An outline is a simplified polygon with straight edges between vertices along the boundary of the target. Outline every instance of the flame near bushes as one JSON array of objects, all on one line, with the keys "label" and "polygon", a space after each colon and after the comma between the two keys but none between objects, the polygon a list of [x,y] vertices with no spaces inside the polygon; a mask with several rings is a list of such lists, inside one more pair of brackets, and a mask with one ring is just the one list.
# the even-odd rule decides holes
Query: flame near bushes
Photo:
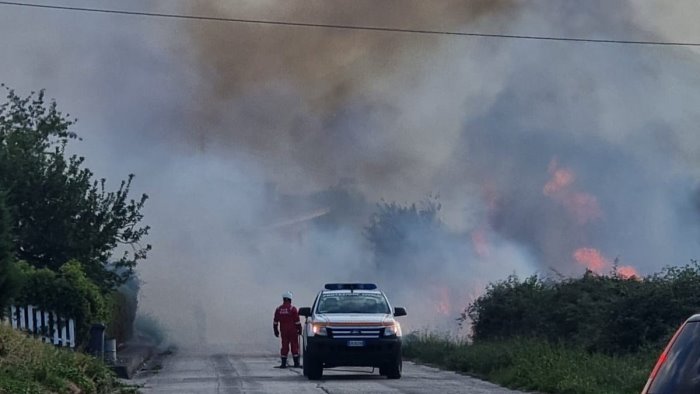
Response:
[{"label": "flame near bushes", "polygon": [[631,279],[615,267],[609,275],[599,275],[589,270],[581,278],[565,279],[555,279],[532,276],[521,280],[516,275],[489,285],[485,293],[469,306],[462,315],[462,321],[471,321],[473,338],[475,342],[518,337],[530,337],[546,339],[555,342],[568,342],[592,351],[614,354],[623,354],[636,352],[649,346],[658,346],[665,342],[682,321],[700,311],[700,266],[696,260],[687,265],[679,267],[668,267],[656,274],[642,278]]}]

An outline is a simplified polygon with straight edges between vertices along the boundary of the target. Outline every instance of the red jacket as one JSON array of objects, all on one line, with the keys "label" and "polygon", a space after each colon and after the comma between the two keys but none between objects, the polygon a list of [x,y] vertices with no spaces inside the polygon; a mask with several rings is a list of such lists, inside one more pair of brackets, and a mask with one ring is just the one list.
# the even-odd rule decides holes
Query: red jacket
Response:
[{"label": "red jacket", "polygon": [[280,330],[281,332],[296,334],[297,328],[297,324],[300,328],[301,324],[297,309],[290,302],[288,303],[286,302],[281,305],[275,309],[273,324],[280,324]]}]

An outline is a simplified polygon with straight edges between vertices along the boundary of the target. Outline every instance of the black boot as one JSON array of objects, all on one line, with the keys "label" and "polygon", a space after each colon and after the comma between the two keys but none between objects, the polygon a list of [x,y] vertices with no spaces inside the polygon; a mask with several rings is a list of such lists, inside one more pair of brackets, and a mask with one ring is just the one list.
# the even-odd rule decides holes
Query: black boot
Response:
[{"label": "black boot", "polygon": [[281,357],[281,364],[279,368],[287,368],[287,358],[285,357]]},{"label": "black boot", "polygon": [[293,356],[294,366],[294,368],[300,368],[301,366],[299,360],[299,356],[297,355],[298,356]]}]

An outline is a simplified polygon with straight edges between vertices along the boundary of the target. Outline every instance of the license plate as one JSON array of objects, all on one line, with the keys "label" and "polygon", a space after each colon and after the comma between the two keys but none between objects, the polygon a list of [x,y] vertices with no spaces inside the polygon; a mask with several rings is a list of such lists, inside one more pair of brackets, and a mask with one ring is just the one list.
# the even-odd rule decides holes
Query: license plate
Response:
[{"label": "license plate", "polygon": [[347,346],[350,347],[363,347],[365,346],[365,342],[360,340],[351,340],[347,342]]}]

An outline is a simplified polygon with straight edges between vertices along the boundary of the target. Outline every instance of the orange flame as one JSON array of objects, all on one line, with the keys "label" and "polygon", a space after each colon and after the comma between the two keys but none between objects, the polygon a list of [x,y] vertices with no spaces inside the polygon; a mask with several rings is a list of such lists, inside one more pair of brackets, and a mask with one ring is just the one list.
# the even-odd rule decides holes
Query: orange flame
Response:
[{"label": "orange flame", "polygon": [[576,177],[575,173],[570,168],[560,168],[558,162],[555,157],[550,163],[548,171],[551,175],[550,179],[543,188],[543,194],[562,205],[577,222],[582,225],[596,220],[601,218],[603,214],[596,197],[589,193],[572,190]]},{"label": "orange flame", "polygon": [[590,270],[594,272],[599,274],[603,273],[606,267],[610,266],[609,261],[605,259],[599,251],[593,248],[579,248],[574,251],[573,256],[574,260],[578,263],[585,266]]},{"label": "orange flame", "polygon": [[[579,248],[574,251],[573,256],[575,261],[580,264],[585,266],[590,270],[598,274],[601,274],[613,267],[609,260],[604,257],[597,249],[591,248]],[[616,272],[622,279],[629,279],[640,278],[638,271],[632,266],[626,265],[616,267]]]},{"label": "orange flame", "polygon": [[625,279],[639,278],[640,276],[636,269],[634,267],[630,266],[621,266],[617,268],[617,272],[619,276]]}]

